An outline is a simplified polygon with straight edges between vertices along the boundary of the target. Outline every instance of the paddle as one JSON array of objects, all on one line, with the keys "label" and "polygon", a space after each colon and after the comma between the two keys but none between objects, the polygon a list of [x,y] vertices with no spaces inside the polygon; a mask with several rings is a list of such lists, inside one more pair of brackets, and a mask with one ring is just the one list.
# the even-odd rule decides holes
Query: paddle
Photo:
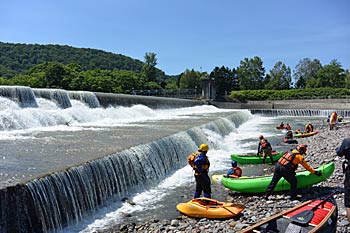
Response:
[{"label": "paddle", "polygon": [[337,192],[338,191],[331,193],[331,194],[315,206],[309,210],[306,210],[299,213],[295,215],[290,218],[291,220],[297,223],[304,224],[305,224],[309,223],[312,219],[314,215],[314,210],[316,210],[319,206],[323,204]]}]

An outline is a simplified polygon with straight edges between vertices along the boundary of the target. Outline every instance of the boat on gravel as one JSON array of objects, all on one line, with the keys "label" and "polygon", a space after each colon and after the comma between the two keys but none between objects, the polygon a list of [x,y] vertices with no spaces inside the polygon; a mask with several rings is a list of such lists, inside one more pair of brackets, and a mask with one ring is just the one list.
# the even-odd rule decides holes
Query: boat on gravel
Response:
[{"label": "boat on gravel", "polygon": [[[225,187],[231,190],[243,193],[264,193],[266,190],[272,179],[272,175],[267,176],[247,177],[234,178],[230,178],[222,177],[221,182]],[[322,165],[315,169],[315,170],[323,172],[321,176],[313,174],[306,170],[296,172],[297,184],[297,188],[302,188],[314,185],[323,181],[330,177],[333,173],[335,168],[334,162],[330,162],[330,163]],[[283,191],[290,190],[290,184],[283,178],[281,178],[275,187],[274,191]]]},{"label": "boat on gravel", "polygon": [[326,200],[310,200],[303,203],[278,214],[274,215],[251,226],[240,231],[240,233],[247,233],[270,232],[286,232],[284,233],[294,232],[329,233],[336,232],[338,211],[335,202],[328,201]]},{"label": "boat on gravel", "polygon": [[319,133],[319,131],[316,131],[307,133],[306,132],[300,133],[295,133],[294,136],[296,138],[301,138],[313,136]]},{"label": "boat on gravel", "polygon": [[245,208],[243,204],[223,202],[214,199],[208,198],[197,198],[185,203],[179,203],[176,207],[178,211],[185,215],[196,218],[222,219],[226,219],[234,217],[241,213]]},{"label": "boat on gravel", "polygon": [[[247,154],[231,154],[231,160],[234,160],[241,164],[262,164],[263,162],[263,156],[261,155],[257,155],[253,153]],[[272,151],[272,157],[274,162],[278,161],[279,157],[280,159],[284,153],[283,151],[278,152],[276,151]],[[271,163],[270,158],[268,155],[265,161],[267,163]]]}]

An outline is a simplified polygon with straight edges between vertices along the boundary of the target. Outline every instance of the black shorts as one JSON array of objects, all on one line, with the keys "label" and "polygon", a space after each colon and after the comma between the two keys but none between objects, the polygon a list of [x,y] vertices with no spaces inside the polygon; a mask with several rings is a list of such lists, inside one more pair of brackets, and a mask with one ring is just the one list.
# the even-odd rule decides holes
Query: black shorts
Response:
[{"label": "black shorts", "polygon": [[344,199],[344,203],[345,207],[350,208],[350,171],[347,171],[345,174],[344,186],[345,192]]}]

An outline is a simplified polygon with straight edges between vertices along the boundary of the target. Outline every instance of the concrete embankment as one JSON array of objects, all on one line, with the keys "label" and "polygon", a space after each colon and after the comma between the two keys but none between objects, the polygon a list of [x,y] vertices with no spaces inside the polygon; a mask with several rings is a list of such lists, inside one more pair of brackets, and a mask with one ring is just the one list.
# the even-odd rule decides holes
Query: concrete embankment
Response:
[{"label": "concrete embankment", "polygon": [[323,110],[321,109],[332,110],[350,110],[350,99],[306,99],[304,100],[284,100],[262,101],[249,101],[245,103],[223,102],[209,101],[209,103],[216,106],[220,108],[245,109],[316,109]]},{"label": "concrete embankment", "polygon": [[96,92],[95,94],[98,99],[102,107],[115,106],[130,106],[138,104],[142,104],[154,109],[163,108],[186,107],[190,107],[199,105],[208,104],[207,101],[201,100],[190,100],[186,99],[168,98],[163,97],[143,96],[130,95],[120,94],[102,93]]}]

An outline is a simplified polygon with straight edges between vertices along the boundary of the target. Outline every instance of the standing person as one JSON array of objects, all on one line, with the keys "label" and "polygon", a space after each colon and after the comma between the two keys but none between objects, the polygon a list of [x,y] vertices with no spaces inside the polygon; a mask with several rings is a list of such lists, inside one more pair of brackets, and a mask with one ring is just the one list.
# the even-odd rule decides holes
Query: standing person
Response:
[{"label": "standing person", "polygon": [[210,164],[209,160],[206,154],[207,154],[209,148],[207,144],[201,144],[197,152],[193,153],[192,155],[188,156],[188,162],[195,172],[194,175],[196,183],[195,193],[194,194],[194,198],[200,198],[202,191],[205,198],[211,198],[211,183],[210,179],[208,175]]},{"label": "standing person", "polygon": [[234,178],[238,178],[242,176],[242,169],[238,167],[237,166],[237,161],[233,160],[231,162],[232,168],[230,168],[226,175],[223,176],[225,177]]},{"label": "standing person", "polygon": [[329,128],[330,130],[334,129],[335,123],[336,125],[337,117],[337,113],[335,112],[333,112],[330,116],[329,124]]},{"label": "standing person", "polygon": [[350,223],[350,168],[349,164],[350,156],[350,138],[345,138],[342,142],[340,146],[336,148],[336,152],[337,156],[343,157],[344,156],[346,160],[344,161],[342,166],[343,170],[343,173],[345,173],[344,186],[345,191],[344,200],[344,204],[346,208],[347,218]]},{"label": "standing person", "polygon": [[305,160],[303,155],[305,154],[307,149],[307,145],[299,144],[296,148],[291,151],[286,152],[278,161],[275,167],[274,174],[265,194],[266,201],[272,193],[274,189],[278,182],[282,177],[290,183],[291,187],[291,200],[297,200],[297,181],[295,172],[300,163],[305,169],[318,176],[322,175],[321,171],[315,171]]},{"label": "standing person", "polygon": [[263,137],[263,135],[259,135],[260,142],[259,140],[259,142],[257,155],[263,155],[263,163],[265,163],[267,156],[269,156],[272,164],[273,164],[272,150],[272,146],[271,145],[268,141],[268,140]]}]

